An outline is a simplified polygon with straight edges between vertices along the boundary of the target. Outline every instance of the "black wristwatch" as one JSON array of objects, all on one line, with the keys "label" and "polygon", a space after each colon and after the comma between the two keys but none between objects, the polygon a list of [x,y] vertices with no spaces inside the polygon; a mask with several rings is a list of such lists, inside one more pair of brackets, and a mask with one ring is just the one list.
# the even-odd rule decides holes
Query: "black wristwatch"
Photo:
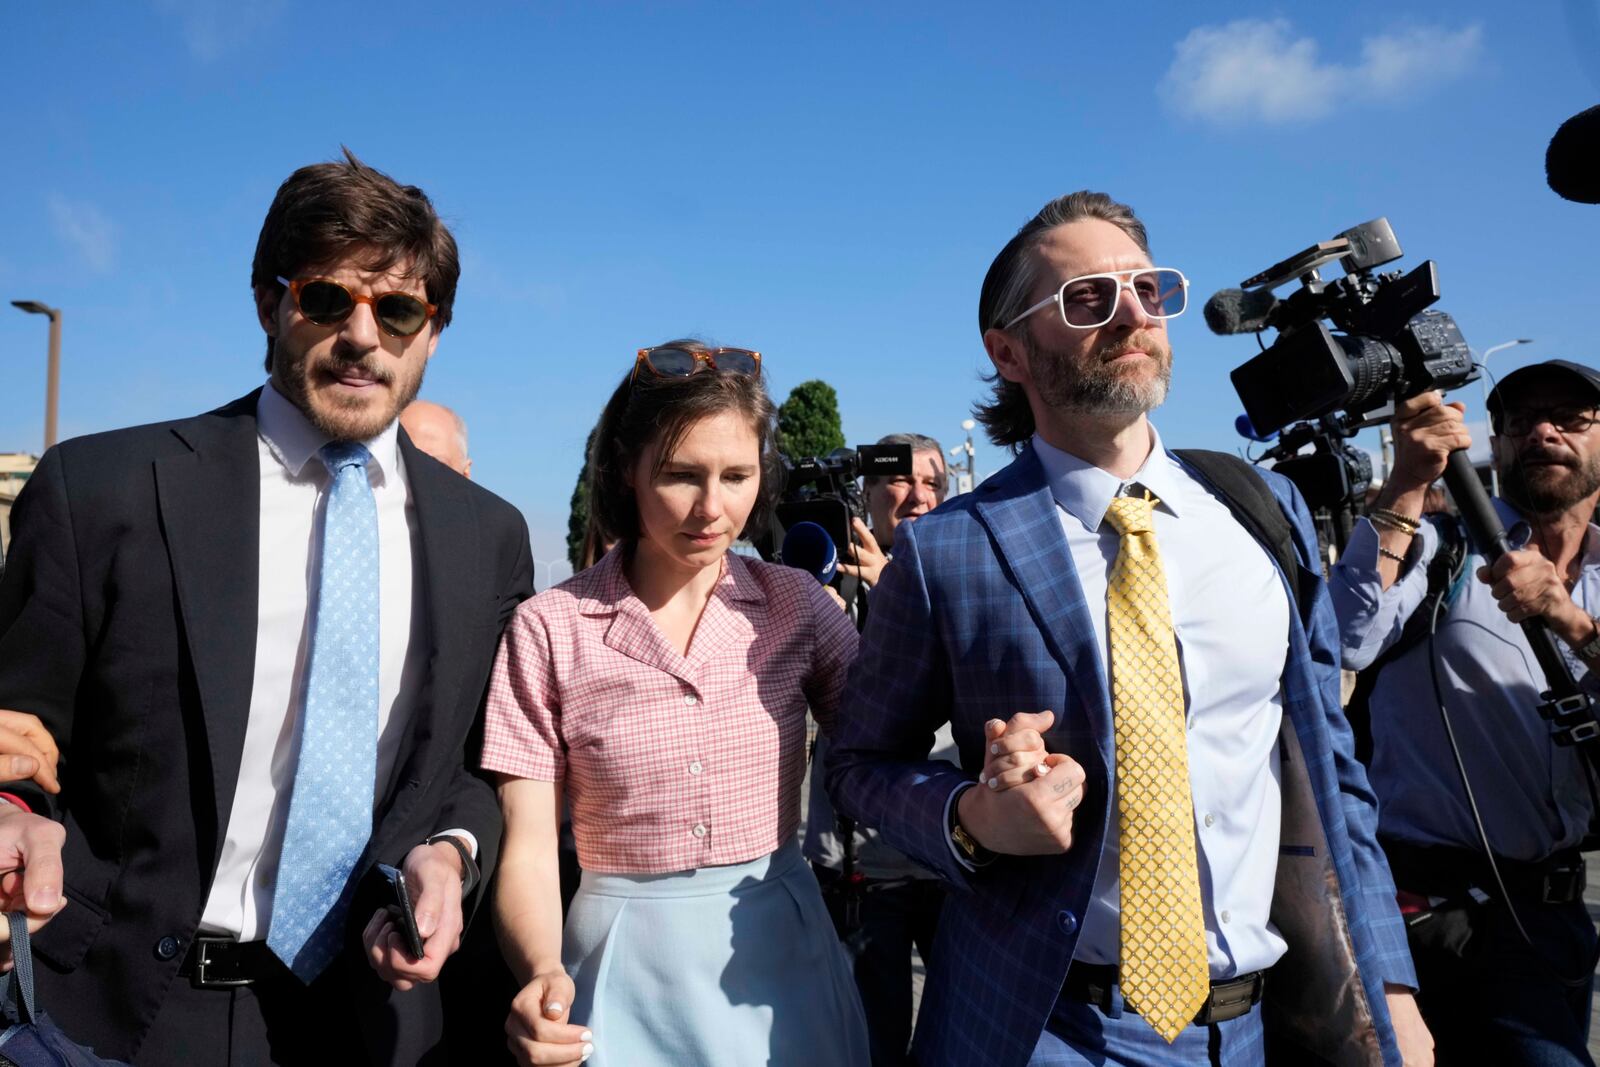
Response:
[{"label": "black wristwatch", "polygon": [[959,822],[959,793],[956,801],[951,803],[948,825],[949,838],[961,856],[974,866],[981,868],[993,863],[999,858],[998,854],[980,844]]},{"label": "black wristwatch", "polygon": [[1590,639],[1585,643],[1575,647],[1575,651],[1579,658],[1588,663],[1600,659],[1600,619],[1591,617],[1590,621],[1593,628],[1593,633]]},{"label": "black wristwatch", "polygon": [[479,869],[465,843],[455,834],[439,834],[425,840],[426,845],[445,843],[453,847],[459,854],[462,866],[462,897],[469,895],[476,886],[480,878]]}]

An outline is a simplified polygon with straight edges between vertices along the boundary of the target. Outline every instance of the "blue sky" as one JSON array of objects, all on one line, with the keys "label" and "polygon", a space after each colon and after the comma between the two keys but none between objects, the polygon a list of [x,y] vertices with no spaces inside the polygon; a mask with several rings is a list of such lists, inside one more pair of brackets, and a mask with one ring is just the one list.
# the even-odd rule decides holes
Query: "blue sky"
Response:
[{"label": "blue sky", "polygon": [[[1101,188],[1132,204],[1148,223],[1157,259],[1192,278],[1195,308],[1173,324],[1175,387],[1156,420],[1170,444],[1234,449],[1237,402],[1227,377],[1255,342],[1210,336],[1197,309],[1206,296],[1305,246],[1379,214],[1389,216],[1412,264],[1437,259],[1448,309],[1476,349],[1521,336],[1537,342],[1493,357],[1495,372],[1547,357],[1592,360],[1599,208],[1563,203],[1544,186],[1543,149],[1559,122],[1599,99],[1600,4],[1584,3],[1098,4],[521,5],[351,4],[294,0],[158,0],[100,5],[13,2],[0,11],[0,83],[9,116],[0,163],[0,299],[37,299],[64,308],[63,435],[176,417],[213,407],[260,384],[262,340],[249,303],[248,268],[260,222],[277,184],[298,165],[334,157],[343,142],[372,164],[428,191],[459,237],[465,262],[454,323],[444,334],[422,394],[459,410],[470,424],[476,478],[524,510],[540,560],[562,558],[566,511],[586,432],[638,346],[691,332],[764,351],[775,396],[814,376],[836,386],[852,443],[907,429],[956,444],[986,364],[974,319],[978,285],[995,251],[1048,198],[1076,188]],[[0,304],[0,451],[37,451],[42,438],[45,322]],[[980,475],[1007,458],[980,443]]]}]

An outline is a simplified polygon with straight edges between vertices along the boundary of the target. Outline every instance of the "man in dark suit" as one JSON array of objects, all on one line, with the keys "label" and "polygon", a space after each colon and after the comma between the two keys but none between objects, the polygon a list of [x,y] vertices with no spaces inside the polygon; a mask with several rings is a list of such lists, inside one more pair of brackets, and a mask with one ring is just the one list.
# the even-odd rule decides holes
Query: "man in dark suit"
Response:
[{"label": "man in dark suit", "polygon": [[[0,586],[0,706],[38,714],[62,750],[60,796],[17,782],[0,807],[0,865],[25,869],[0,881],[7,908],[25,907],[39,930],[34,942],[41,1000],[74,1039],[139,1064],[444,1063],[435,979],[494,863],[501,825],[493,791],[471,772],[476,714],[502,623],[532,588],[527,529],[515,509],[418,451],[397,424],[450,317],[459,269],[455,242],[420,189],[400,185],[347,154],[343,161],[300,168],[280,188],[263,226],[251,274],[258,317],[268,341],[266,386],[204,416],[70,440],[46,453],[13,511],[14,547]],[[412,960],[382,905],[390,893],[377,864],[403,870],[426,952]]]},{"label": "man in dark suit", "polygon": [[[884,570],[835,734],[829,785],[837,806],[951,882],[912,1051],[922,1067],[1094,1064],[1260,1064],[1277,1041],[1294,1047],[1284,1062],[1358,1064],[1431,1061],[1412,997],[1414,977],[1390,877],[1374,838],[1375,807],[1340,709],[1337,634],[1306,508],[1287,479],[1243,468],[1232,456],[1168,453],[1146,415],[1165,398],[1172,362],[1165,321],[1186,308],[1186,279],[1151,263],[1144,226],[1125,205],[1087,191],[1052,201],[999,253],[982,287],[979,324],[995,370],[996,399],[978,411],[993,439],[1020,452],[1012,466],[897,533],[894,565]],[[934,730],[950,721],[963,766],[925,760]]]}]

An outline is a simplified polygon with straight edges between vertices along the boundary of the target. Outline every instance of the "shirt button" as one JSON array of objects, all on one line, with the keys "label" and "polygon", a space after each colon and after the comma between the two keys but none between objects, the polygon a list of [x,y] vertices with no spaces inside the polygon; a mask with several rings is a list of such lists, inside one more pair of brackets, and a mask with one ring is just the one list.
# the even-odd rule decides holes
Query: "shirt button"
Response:
[{"label": "shirt button", "polygon": [[181,945],[180,941],[176,936],[169,935],[161,938],[155,946],[155,953],[160,960],[171,960],[177,956]]},{"label": "shirt button", "polygon": [[1219,913],[1219,918],[1222,923],[1226,923],[1230,922],[1231,916],[1229,910],[1224,910]]},{"label": "shirt button", "polygon": [[703,770],[703,766],[701,762],[697,760],[690,763],[688,768],[690,775],[697,775],[701,774]]},{"label": "shirt button", "polygon": [[1204,824],[1207,828],[1213,826],[1215,822],[1215,818],[1214,814],[1208,813],[1204,817]]},{"label": "shirt button", "polygon": [[684,698],[684,703],[689,706],[697,705],[698,699],[693,693],[689,694],[686,694]]},{"label": "shirt button", "polygon": [[693,828],[692,832],[695,837],[699,838],[703,838],[707,835],[708,831],[707,827],[702,824],[696,824]]},{"label": "shirt button", "polygon": [[1074,913],[1070,910],[1063,910],[1058,912],[1057,918],[1058,924],[1063,933],[1069,935],[1073,934],[1078,928],[1078,920]]}]

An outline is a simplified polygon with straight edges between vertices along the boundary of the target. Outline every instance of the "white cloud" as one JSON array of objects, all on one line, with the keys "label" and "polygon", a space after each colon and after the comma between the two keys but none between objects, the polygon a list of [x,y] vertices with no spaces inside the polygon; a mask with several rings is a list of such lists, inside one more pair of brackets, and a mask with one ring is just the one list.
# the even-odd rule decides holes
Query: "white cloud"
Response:
[{"label": "white cloud", "polygon": [[254,39],[258,32],[278,18],[284,6],[282,0],[251,0],[247,3],[236,0],[156,0],[156,10],[178,22],[186,45],[193,57],[203,62],[212,62]]},{"label": "white cloud", "polygon": [[1243,19],[1220,25],[1197,27],[1176,45],[1174,59],[1159,88],[1168,105],[1181,115],[1224,124],[1250,122],[1281,123],[1322,118],[1341,104],[1370,102],[1396,96],[1403,98],[1466,74],[1482,57],[1482,29],[1475,24],[1454,30],[1435,26],[1421,26],[1368,37],[1362,43],[1358,63],[1323,62],[1316,39],[1296,35],[1288,20]]},{"label": "white cloud", "polygon": [[57,194],[48,196],[48,209],[57,235],[77,252],[94,271],[102,273],[109,271],[115,260],[117,240],[117,226],[93,204],[70,200]]}]

